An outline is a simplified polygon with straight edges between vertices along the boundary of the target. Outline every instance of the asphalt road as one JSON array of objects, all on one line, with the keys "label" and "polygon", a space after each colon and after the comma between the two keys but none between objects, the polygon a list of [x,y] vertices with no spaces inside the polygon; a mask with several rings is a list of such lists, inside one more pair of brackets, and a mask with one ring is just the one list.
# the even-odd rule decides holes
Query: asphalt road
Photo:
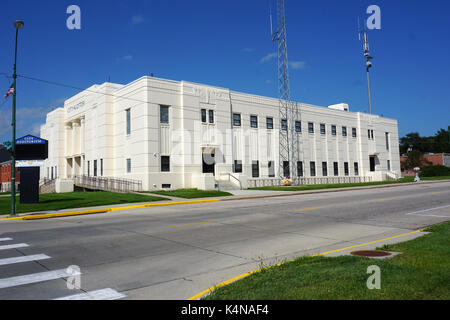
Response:
[{"label": "asphalt road", "polygon": [[[32,221],[0,221],[0,299],[54,299],[58,298],[97,299],[186,299],[220,282],[265,265],[283,261],[301,255],[314,254],[402,234],[430,225],[450,220],[450,182],[413,185],[373,189],[278,197],[138,209],[88,216],[81,216]],[[82,275],[68,278],[67,267],[76,265]],[[81,285],[81,289],[68,289],[67,284],[76,285],[78,278]],[[392,241],[404,241],[415,236],[402,237]],[[372,247],[382,245],[381,241]]]}]

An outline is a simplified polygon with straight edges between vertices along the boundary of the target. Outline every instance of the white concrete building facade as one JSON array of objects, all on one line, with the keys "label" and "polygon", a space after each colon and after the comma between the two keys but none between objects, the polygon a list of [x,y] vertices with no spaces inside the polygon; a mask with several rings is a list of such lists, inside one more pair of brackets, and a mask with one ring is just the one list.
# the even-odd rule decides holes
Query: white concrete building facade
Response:
[{"label": "white concrete building facade", "polygon": [[[279,172],[278,135],[280,124],[277,99],[236,92],[222,88],[182,81],[174,81],[149,77],[143,77],[126,85],[107,83],[93,86],[65,101],[64,107],[54,110],[47,115],[46,122],[41,128],[41,137],[49,141],[49,156],[41,173],[42,177],[68,179],[78,176],[105,177],[140,180],[144,190],[155,190],[165,188],[187,188],[214,189],[216,180],[227,180],[244,188],[256,180],[267,181],[278,179],[283,173]],[[373,181],[400,176],[400,161],[398,143],[398,125],[396,120],[368,114],[350,112],[347,104],[332,105],[326,108],[299,103],[300,116],[295,129],[300,139],[299,162],[296,166],[299,176],[307,178],[360,177],[370,177]]]}]

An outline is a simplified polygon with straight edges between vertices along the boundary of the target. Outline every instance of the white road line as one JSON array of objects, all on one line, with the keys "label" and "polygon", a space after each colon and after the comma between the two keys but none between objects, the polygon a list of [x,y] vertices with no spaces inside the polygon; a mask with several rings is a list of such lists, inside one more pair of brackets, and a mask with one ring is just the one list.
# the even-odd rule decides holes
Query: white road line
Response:
[{"label": "white road line", "polygon": [[50,257],[44,254],[38,254],[36,255],[24,256],[1,259],[0,260],[0,266],[2,265],[6,265],[18,263],[34,261],[40,260],[49,259]]},{"label": "white road line", "polygon": [[443,206],[432,208],[416,211],[414,212],[406,213],[406,215],[415,215],[426,216],[430,216],[439,217],[448,218],[448,216],[430,215],[429,214],[423,215],[417,214],[419,213],[428,212],[426,211],[431,211],[439,209],[446,208],[450,207],[450,205],[445,205],[447,206]]},{"label": "white road line", "polygon": [[0,246],[0,250],[14,249],[15,248],[28,247],[29,245],[25,243],[20,243],[18,244],[6,245]]},{"label": "white road line", "polygon": [[53,300],[113,300],[120,299],[125,297],[126,296],[110,288],[99,290],[78,294],[72,295],[55,299]]},{"label": "white road line", "polygon": [[76,276],[81,274],[80,272],[74,271],[68,274],[67,269],[61,269],[59,270],[51,271],[32,274],[1,279],[0,280],[0,289],[35,283],[64,278],[72,276]]},{"label": "white road line", "polygon": [[0,238],[0,242],[5,241],[9,241],[14,239],[11,238]]}]

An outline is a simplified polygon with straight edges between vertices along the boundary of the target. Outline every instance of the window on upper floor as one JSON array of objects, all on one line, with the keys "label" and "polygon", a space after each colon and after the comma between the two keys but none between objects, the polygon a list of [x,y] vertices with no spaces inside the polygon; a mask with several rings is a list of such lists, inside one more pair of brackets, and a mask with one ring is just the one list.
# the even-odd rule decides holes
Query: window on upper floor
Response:
[{"label": "window on upper floor", "polygon": [[251,115],[250,118],[250,124],[251,128],[258,128],[258,117],[255,115]]},{"label": "window on upper floor", "polygon": [[266,128],[269,129],[273,129],[273,118],[271,117],[267,117],[266,120]]},{"label": "window on upper floor", "polygon": [[238,127],[242,126],[241,125],[241,114],[237,113],[233,113],[233,126]]},{"label": "window on upper floor", "polygon": [[169,106],[161,105],[160,108],[160,123],[163,124],[169,124]]}]

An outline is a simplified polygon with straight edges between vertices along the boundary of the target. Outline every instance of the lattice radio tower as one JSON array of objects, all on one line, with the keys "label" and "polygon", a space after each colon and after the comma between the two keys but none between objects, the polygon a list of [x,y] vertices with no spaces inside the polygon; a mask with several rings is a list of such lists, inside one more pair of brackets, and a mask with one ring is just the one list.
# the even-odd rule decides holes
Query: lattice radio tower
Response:
[{"label": "lattice radio tower", "polygon": [[284,0],[277,0],[277,23],[276,30],[273,32],[272,21],[272,14],[270,14],[271,31],[272,41],[277,43],[278,55],[278,83],[279,105],[279,118],[280,122],[279,137],[279,176],[295,179],[297,176],[296,164],[299,159],[299,138],[295,127],[296,121],[300,121],[300,117],[298,105],[292,102],[290,96],[290,90],[288,66],[285,15],[285,4]]}]

